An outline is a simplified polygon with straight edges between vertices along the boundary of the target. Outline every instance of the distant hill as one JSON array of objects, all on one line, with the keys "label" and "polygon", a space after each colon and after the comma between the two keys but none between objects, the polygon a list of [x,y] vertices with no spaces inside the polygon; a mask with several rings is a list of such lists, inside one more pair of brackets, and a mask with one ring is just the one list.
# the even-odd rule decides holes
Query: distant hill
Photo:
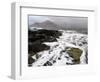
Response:
[{"label": "distant hill", "polygon": [[39,23],[35,23],[29,26],[30,28],[33,27],[40,27],[45,29],[49,29],[58,30],[58,28],[62,28],[58,26],[60,25],[58,25],[49,20],[46,20],[46,21]]}]

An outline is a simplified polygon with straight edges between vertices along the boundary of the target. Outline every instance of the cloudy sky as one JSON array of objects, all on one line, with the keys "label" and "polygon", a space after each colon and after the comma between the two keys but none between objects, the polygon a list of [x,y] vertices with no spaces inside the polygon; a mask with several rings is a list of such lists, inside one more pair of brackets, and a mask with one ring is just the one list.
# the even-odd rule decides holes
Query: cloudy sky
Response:
[{"label": "cloudy sky", "polygon": [[61,16],[63,17],[57,16],[37,16],[31,15],[30,17],[29,15],[28,22],[29,20],[29,25],[33,24],[37,22],[40,23],[38,22],[43,22],[47,20],[53,21],[55,23],[62,26],[66,27],[67,25],[67,27],[76,28],[87,28],[88,24],[87,26],[88,22],[88,18],[86,17],[73,17],[65,16],[67,17]]}]

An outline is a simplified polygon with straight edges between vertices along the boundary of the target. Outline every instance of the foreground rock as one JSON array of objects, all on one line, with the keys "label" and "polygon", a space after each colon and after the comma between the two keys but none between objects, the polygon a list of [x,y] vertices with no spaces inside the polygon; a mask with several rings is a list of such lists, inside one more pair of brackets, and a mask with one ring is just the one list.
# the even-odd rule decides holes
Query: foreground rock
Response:
[{"label": "foreground rock", "polygon": [[82,52],[83,51],[78,48],[69,48],[71,49],[67,49],[67,53],[70,54],[68,55],[74,59],[72,60],[74,63],[75,64],[79,64],[80,62],[80,57],[82,53]]}]

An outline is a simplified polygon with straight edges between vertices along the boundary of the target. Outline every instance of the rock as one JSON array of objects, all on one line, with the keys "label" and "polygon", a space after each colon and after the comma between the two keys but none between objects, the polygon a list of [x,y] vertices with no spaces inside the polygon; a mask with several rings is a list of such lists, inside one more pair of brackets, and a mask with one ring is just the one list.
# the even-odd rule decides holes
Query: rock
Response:
[{"label": "rock", "polygon": [[28,45],[28,49],[29,53],[31,52],[35,53],[39,53],[38,52],[50,49],[50,47],[44,44],[38,43],[37,41],[37,43],[30,45]]},{"label": "rock", "polygon": [[57,41],[56,38],[57,38],[62,34],[58,31],[54,30],[50,30],[40,29],[42,30],[32,31],[29,30],[28,35],[29,35],[28,40],[29,42],[33,42],[38,40],[42,40],[43,42],[47,41],[45,42],[50,42]]},{"label": "rock", "polygon": [[43,65],[46,66],[52,66],[52,63],[48,61]]},{"label": "rock", "polygon": [[56,63],[56,60],[53,60],[53,63]]},{"label": "rock", "polygon": [[58,56],[58,60],[61,60],[60,56],[59,58]]},{"label": "rock", "polygon": [[88,65],[88,49],[86,52],[85,58],[86,56],[86,62]]},{"label": "rock", "polygon": [[38,34],[36,35],[31,36],[33,35],[31,35],[28,39],[29,42],[34,42],[40,40],[42,41],[43,40],[47,37],[46,36],[42,34]]},{"label": "rock", "polygon": [[75,65],[71,63],[70,63],[66,63],[66,65]]},{"label": "rock", "polygon": [[80,57],[82,53],[82,52],[83,51],[78,48],[71,48],[67,50],[67,52],[69,55],[69,56],[73,58],[73,63],[75,64],[79,64],[80,62]]},{"label": "rock", "polygon": [[33,65],[31,64],[35,62],[35,58],[34,60],[31,56],[29,57],[28,58],[28,65],[31,66]]}]

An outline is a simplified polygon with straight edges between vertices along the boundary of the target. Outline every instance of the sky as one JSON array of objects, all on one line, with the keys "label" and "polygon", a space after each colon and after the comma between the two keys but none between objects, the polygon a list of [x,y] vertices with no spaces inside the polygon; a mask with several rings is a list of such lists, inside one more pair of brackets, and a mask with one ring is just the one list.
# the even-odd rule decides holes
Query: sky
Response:
[{"label": "sky", "polygon": [[61,16],[63,17],[59,16],[36,16],[33,15],[29,16],[29,20],[28,18],[29,22],[29,25],[33,24],[37,22],[42,22],[48,20],[50,20],[59,25],[62,26],[66,27],[67,25],[67,27],[80,28],[87,28],[88,24],[87,26],[88,22],[88,18],[86,17],[73,17],[65,16],[67,17]]},{"label": "sky", "polygon": [[50,19],[44,16],[29,16],[29,25],[30,25],[37,22],[42,22],[46,20],[48,20]]}]

